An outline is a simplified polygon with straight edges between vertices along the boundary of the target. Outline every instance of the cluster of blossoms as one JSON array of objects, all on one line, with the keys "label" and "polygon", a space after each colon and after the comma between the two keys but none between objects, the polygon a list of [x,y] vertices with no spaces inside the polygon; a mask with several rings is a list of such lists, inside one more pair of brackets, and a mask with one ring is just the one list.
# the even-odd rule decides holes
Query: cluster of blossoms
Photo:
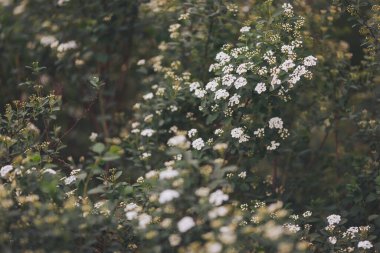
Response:
[{"label": "cluster of blossoms", "polygon": [[[346,228],[341,224],[342,220],[342,216],[335,214],[327,216],[326,220],[328,225],[324,229],[321,234],[324,239],[319,239],[318,242],[323,241],[327,241],[328,245],[335,247],[336,252],[358,252],[354,249],[363,250],[368,250],[373,248],[373,244],[367,239],[369,234],[370,228],[369,226],[352,227]],[[302,232],[301,225],[297,224],[288,223],[284,224],[284,228],[291,233],[295,233]],[[309,217],[313,214],[309,211],[305,211],[302,215],[304,222],[307,222]],[[311,227],[311,225],[307,223],[303,225],[305,233],[307,234]],[[299,215],[291,215],[290,218],[297,222],[299,219]]]},{"label": "cluster of blossoms", "polygon": [[[216,62],[211,65],[209,69],[217,75],[204,85],[198,81],[189,83],[189,90],[192,95],[202,101],[201,111],[207,114],[223,112],[217,117],[224,119],[234,118],[236,114],[240,119],[250,118],[250,115],[244,115],[244,111],[258,103],[261,97],[265,100],[272,96],[279,96],[284,102],[289,100],[289,92],[303,77],[309,80],[312,76],[310,69],[316,65],[317,59],[313,55],[302,57],[301,51],[303,44],[300,30],[303,24],[303,18],[294,16],[293,7],[288,3],[283,5],[283,23],[287,24],[288,29],[284,29],[269,39],[259,35],[252,36],[255,32],[260,34],[259,29],[252,29],[248,26],[242,27],[240,40],[244,46],[225,45],[215,58]],[[260,138],[265,137],[266,127],[246,131],[242,129],[253,129],[249,124],[232,126],[231,137],[241,143],[254,141],[255,137]],[[285,139],[288,135],[288,130],[284,128],[282,118],[274,117],[268,121],[269,130],[274,129],[281,139]],[[278,140],[271,139],[267,141],[266,150],[276,150],[280,144]],[[192,143],[195,149],[200,150],[204,144],[203,140],[198,139]],[[285,45],[283,41],[290,41]]]}]

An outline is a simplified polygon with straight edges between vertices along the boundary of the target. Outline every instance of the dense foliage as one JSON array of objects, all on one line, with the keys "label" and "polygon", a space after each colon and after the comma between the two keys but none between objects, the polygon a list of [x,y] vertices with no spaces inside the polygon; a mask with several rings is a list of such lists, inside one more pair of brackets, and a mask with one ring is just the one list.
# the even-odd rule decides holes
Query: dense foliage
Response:
[{"label": "dense foliage", "polygon": [[0,156],[0,252],[7,252],[250,252],[380,252],[380,113],[379,109],[380,5],[376,0],[296,1],[162,0],[110,0],[53,0],[0,0],[0,50],[3,60],[0,64]]}]

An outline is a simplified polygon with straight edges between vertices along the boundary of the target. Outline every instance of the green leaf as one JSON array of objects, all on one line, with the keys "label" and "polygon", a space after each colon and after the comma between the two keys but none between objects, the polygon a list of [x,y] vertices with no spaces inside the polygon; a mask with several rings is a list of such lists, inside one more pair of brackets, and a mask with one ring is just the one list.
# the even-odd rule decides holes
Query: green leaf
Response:
[{"label": "green leaf", "polygon": [[91,147],[91,150],[96,153],[101,154],[105,149],[105,145],[102,143],[97,143],[95,144]]}]

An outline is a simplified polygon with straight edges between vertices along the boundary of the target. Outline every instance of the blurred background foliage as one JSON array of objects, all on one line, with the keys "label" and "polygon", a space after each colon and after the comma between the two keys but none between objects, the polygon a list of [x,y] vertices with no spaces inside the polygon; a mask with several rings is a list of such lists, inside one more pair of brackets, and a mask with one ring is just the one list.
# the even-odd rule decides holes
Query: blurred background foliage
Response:
[{"label": "blurred background foliage", "polygon": [[[34,62],[47,67],[38,77],[38,90],[53,93],[45,100],[53,105],[47,109],[48,114],[57,114],[54,125],[37,117],[33,122],[42,133],[41,138],[28,138],[14,131],[20,143],[13,156],[0,153],[2,161],[15,162],[14,158],[23,153],[23,149],[34,148],[33,142],[51,141],[58,143],[53,149],[43,150],[46,156],[34,158],[41,164],[58,164],[68,172],[82,156],[88,155],[89,135],[95,131],[105,143],[91,148],[91,155],[97,157],[87,163],[99,170],[97,176],[103,173],[110,177],[115,175],[114,167],[123,167],[132,170],[122,177],[128,183],[133,182],[163,157],[158,156],[147,162],[133,162],[129,157],[139,155],[138,145],[128,139],[129,121],[147,116],[148,110],[135,113],[132,107],[152,86],[166,82],[169,71],[191,73],[204,83],[211,77],[208,67],[221,47],[227,42],[237,41],[230,35],[236,34],[243,25],[252,23],[257,19],[252,10],[260,0],[127,0],[0,0],[0,113],[6,115],[6,104],[18,99],[29,104],[30,87],[20,84],[32,78],[27,67]],[[251,169],[266,186],[251,193],[259,200],[282,200],[297,212],[309,209],[321,214],[340,212],[354,224],[375,223],[375,231],[380,232],[380,218],[379,214],[380,202],[380,183],[379,156],[380,148],[379,73],[379,8],[375,1],[323,1],[292,1],[295,7],[306,19],[306,32],[312,39],[306,42],[306,48],[320,60],[312,82],[298,89],[297,99],[282,109],[283,119],[290,123],[291,135],[281,149],[269,155],[252,160],[239,161],[241,166]],[[151,148],[160,154],[160,145],[166,145],[168,134],[159,137]],[[15,113],[13,119],[17,119],[11,129],[28,126],[23,116]],[[173,117],[166,119],[163,129],[173,123],[184,130],[187,126]],[[118,196],[119,188],[125,187],[126,183],[109,190],[109,196]],[[195,103],[184,103],[185,108],[177,114],[191,110]],[[95,187],[98,181],[107,180],[106,176],[88,183]],[[162,105],[146,105],[153,112]],[[183,22],[179,33],[172,25]],[[54,106],[62,103],[62,111],[54,110]],[[57,196],[59,204],[63,205],[62,196]],[[89,238],[102,236],[90,233]],[[86,187],[81,186],[80,191],[86,192]],[[36,164],[29,160],[31,168]],[[0,134],[10,134],[4,130]],[[75,231],[80,238],[81,232]]]}]

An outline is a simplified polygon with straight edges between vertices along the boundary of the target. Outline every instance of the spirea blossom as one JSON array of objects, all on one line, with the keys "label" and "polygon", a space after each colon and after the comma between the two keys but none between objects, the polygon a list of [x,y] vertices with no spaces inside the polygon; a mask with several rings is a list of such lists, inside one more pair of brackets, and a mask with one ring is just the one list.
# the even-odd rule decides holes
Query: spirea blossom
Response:
[{"label": "spirea blossom", "polygon": [[309,56],[305,58],[303,63],[304,65],[309,67],[314,66],[315,66],[317,62],[317,58],[313,56]]},{"label": "spirea blossom", "polygon": [[255,91],[259,94],[260,94],[266,91],[266,87],[265,83],[260,82],[260,83],[257,84],[255,88]]},{"label": "spirea blossom", "polygon": [[250,31],[251,28],[249,26],[245,26],[241,28],[240,31],[241,33],[245,33]]},{"label": "spirea blossom", "polygon": [[247,81],[246,78],[242,77],[239,77],[234,83],[235,88],[238,89],[247,85]]},{"label": "spirea blossom", "polygon": [[267,146],[267,150],[272,151],[277,149],[280,145],[281,144],[275,141],[271,141],[270,145]]},{"label": "spirea blossom", "polygon": [[283,63],[281,64],[280,68],[286,72],[287,72],[291,69],[295,67],[295,65],[293,61],[294,60],[287,59],[289,60],[287,60]]},{"label": "spirea blossom", "polygon": [[241,64],[237,67],[236,72],[236,73],[240,75],[247,72],[247,64],[243,63],[244,64]]},{"label": "spirea blossom", "polygon": [[159,203],[163,204],[172,201],[174,199],[179,197],[181,195],[176,191],[171,189],[167,189],[160,193],[159,198]]},{"label": "spirea blossom", "polygon": [[243,128],[239,127],[240,128],[235,128],[231,130],[231,135],[233,138],[237,138],[237,139],[241,137],[244,133],[244,132]]},{"label": "spirea blossom", "polygon": [[139,222],[139,228],[144,229],[145,229],[148,224],[152,221],[152,217],[150,215],[143,213],[145,214],[141,214],[138,218]]},{"label": "spirea blossom", "polygon": [[211,81],[207,83],[205,88],[206,90],[215,91],[217,86],[219,85],[217,81],[216,80],[212,80],[214,81]]},{"label": "spirea blossom", "polygon": [[294,15],[293,10],[293,9],[292,5],[288,3],[284,3],[282,6],[283,10],[284,10],[284,14],[289,17],[292,17]]},{"label": "spirea blossom", "polygon": [[184,233],[191,229],[191,228],[195,226],[195,223],[192,217],[187,216],[183,218],[177,223],[177,225],[179,232]]},{"label": "spirea blossom", "polygon": [[197,89],[194,91],[194,95],[198,98],[202,98],[208,93],[203,89]]},{"label": "spirea blossom", "polygon": [[221,63],[224,64],[230,61],[231,59],[231,57],[227,54],[223,52],[219,52],[216,56],[216,60]]},{"label": "spirea blossom", "polygon": [[70,41],[69,41],[65,43],[61,43],[57,48],[57,51],[61,53],[62,53],[69,50],[76,49],[78,47],[76,41],[72,41],[74,40]]},{"label": "spirea blossom", "polygon": [[190,92],[193,92],[194,91],[200,87],[200,83],[198,82],[194,82],[189,85],[190,89]]},{"label": "spirea blossom", "polygon": [[219,90],[215,92],[215,97],[214,97],[216,100],[225,99],[229,97],[229,93],[225,90],[223,89],[219,89]]},{"label": "spirea blossom", "polygon": [[359,241],[358,246],[358,248],[367,249],[369,249],[373,247],[372,243],[370,241],[366,240],[364,241]]},{"label": "spirea blossom", "polygon": [[4,166],[0,169],[0,173],[1,177],[5,177],[9,172],[13,170],[13,166],[11,165],[8,165]]},{"label": "spirea blossom", "polygon": [[143,96],[144,101],[145,100],[149,100],[153,98],[154,96],[154,94],[150,92],[151,93],[148,93],[144,95]]},{"label": "spirea blossom", "polygon": [[342,216],[333,214],[329,216],[328,215],[327,220],[330,226],[331,225],[337,224],[341,221],[341,217]]},{"label": "spirea blossom", "polygon": [[155,132],[155,130],[151,129],[145,129],[141,131],[141,136],[151,137]]},{"label": "spirea blossom", "polygon": [[273,117],[275,118],[271,118],[269,121],[269,128],[274,129],[274,128],[277,129],[282,129],[283,127],[283,123],[282,119],[278,117]]},{"label": "spirea blossom", "polygon": [[241,96],[236,94],[234,94],[229,100],[228,105],[231,106],[237,105],[241,102],[240,101]]},{"label": "spirea blossom", "polygon": [[197,139],[192,142],[192,147],[197,150],[201,150],[205,145],[203,139],[201,138],[199,138]]},{"label": "spirea blossom", "polygon": [[66,178],[65,177],[64,183],[67,185],[71,184],[72,182],[76,181],[76,177],[73,175],[70,176]]},{"label": "spirea blossom", "polygon": [[198,130],[196,129],[192,129],[188,131],[188,136],[191,138],[195,136],[197,134]]},{"label": "spirea blossom", "polygon": [[180,147],[186,146],[187,142],[187,141],[186,137],[182,135],[177,135],[179,136],[175,136],[169,139],[167,143],[169,145],[167,146],[175,147],[173,146]]},{"label": "spirea blossom", "polygon": [[236,77],[230,74],[226,74],[228,75],[224,75],[222,78],[222,85],[227,86],[228,86],[228,87],[232,85],[236,79]]},{"label": "spirea blossom", "polygon": [[229,198],[229,196],[225,194],[224,194],[222,190],[218,190],[210,194],[209,198],[209,202],[214,205],[217,206],[221,205],[223,202],[228,200]]},{"label": "spirea blossom", "polygon": [[334,245],[335,243],[336,245],[337,239],[335,236],[331,236],[333,237],[329,237],[328,239],[330,243]]},{"label": "spirea blossom", "polygon": [[171,168],[164,170],[159,173],[159,179],[163,180],[166,179],[171,179],[178,176],[179,174],[180,173],[176,170],[170,169]]}]

